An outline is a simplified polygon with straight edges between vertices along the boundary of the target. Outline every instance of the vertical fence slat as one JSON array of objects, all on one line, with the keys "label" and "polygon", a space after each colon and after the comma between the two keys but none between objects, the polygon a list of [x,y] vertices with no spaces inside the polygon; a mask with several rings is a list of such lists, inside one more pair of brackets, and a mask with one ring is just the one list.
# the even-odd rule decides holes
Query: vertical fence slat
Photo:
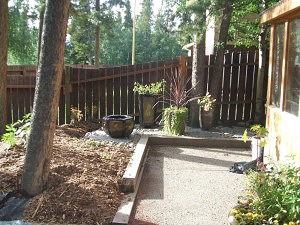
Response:
[{"label": "vertical fence slat", "polygon": [[127,77],[128,79],[127,72],[127,68],[126,66],[122,66],[121,69],[121,74],[125,75],[121,77],[121,114],[124,115],[128,114],[127,105],[128,98],[127,97],[127,90],[128,84]]},{"label": "vertical fence slat", "polygon": [[[230,100],[232,102],[236,102],[237,98],[237,87],[239,72],[239,53],[235,52],[233,52],[232,55],[232,70],[231,81]],[[229,115],[229,120],[230,122],[234,122],[236,118],[236,104],[230,104]]]},{"label": "vertical fence slat", "polygon": [[248,101],[245,105],[245,121],[249,121],[251,118],[251,109],[252,91],[253,78],[254,64],[253,66],[254,58],[254,53],[250,52],[248,52],[248,60],[246,84],[246,89],[245,100]]},{"label": "vertical fence slat", "polygon": [[[99,119],[102,119],[106,114],[106,103],[107,105],[106,98],[106,80],[100,80],[102,81],[98,81],[98,87],[99,103],[98,102],[100,109],[100,114]],[[102,69],[98,69],[98,71],[101,75],[101,77],[105,77],[106,73],[106,69],[104,68],[100,68]]]},{"label": "vertical fence slat", "polygon": [[[225,102],[229,102],[230,88],[231,67],[230,65],[231,61],[231,57],[232,57],[231,53],[226,53],[225,56],[225,63],[223,75],[223,88],[222,101]],[[228,103],[224,103],[223,105],[222,103],[222,112],[221,119],[224,123],[225,122],[228,120],[228,113],[229,105]]]},{"label": "vertical fence slat", "polygon": [[[114,87],[113,82],[113,78],[111,78],[106,80],[106,86],[107,96],[106,100],[107,106],[107,115],[110,115],[114,113],[113,110],[113,85]],[[113,72],[112,68],[108,68],[107,70],[107,74],[108,76],[113,74]]]},{"label": "vertical fence slat", "polygon": [[[244,101],[245,99],[245,83],[246,71],[247,57],[247,52],[244,50],[241,51],[240,68],[240,73],[238,87],[238,101]],[[240,122],[244,120],[244,105],[246,104],[240,103],[237,106],[237,119],[236,117],[237,122]]]},{"label": "vertical fence slat", "polygon": [[120,67],[115,67],[114,70],[114,76],[115,74],[114,83],[114,114],[121,114],[120,111],[121,106],[120,101],[120,92],[121,86],[120,71]]},{"label": "vertical fence slat", "polygon": [[135,66],[133,65],[129,65],[127,68],[127,70],[130,75],[128,75],[128,114],[130,115],[134,115],[135,105],[135,98],[133,90],[134,87],[135,77],[134,73],[131,72],[135,71]]}]

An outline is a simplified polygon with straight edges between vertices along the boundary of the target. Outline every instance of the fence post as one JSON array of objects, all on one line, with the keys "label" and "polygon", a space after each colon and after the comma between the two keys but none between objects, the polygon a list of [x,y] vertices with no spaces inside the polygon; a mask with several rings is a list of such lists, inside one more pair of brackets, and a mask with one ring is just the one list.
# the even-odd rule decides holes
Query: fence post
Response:
[{"label": "fence post", "polygon": [[64,87],[65,91],[65,123],[69,124],[70,122],[70,109],[71,111],[70,102],[70,66],[65,66],[65,89]]}]

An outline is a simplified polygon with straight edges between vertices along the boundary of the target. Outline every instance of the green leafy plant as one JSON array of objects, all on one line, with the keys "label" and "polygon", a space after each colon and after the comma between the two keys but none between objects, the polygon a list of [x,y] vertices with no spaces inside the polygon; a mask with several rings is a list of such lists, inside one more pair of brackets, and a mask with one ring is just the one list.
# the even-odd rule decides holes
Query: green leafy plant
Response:
[{"label": "green leafy plant", "polygon": [[188,119],[188,109],[185,107],[178,108],[172,107],[164,109],[163,118],[165,122],[164,129],[165,132],[169,134],[178,135],[182,135],[182,129],[184,132],[184,129],[186,122]]},{"label": "green leafy plant", "polygon": [[192,77],[185,77],[180,74],[177,70],[173,71],[167,76],[170,86],[166,88],[164,102],[167,104],[171,104],[170,108],[165,108],[163,116],[164,124],[164,131],[169,134],[178,135],[182,135],[184,132],[185,123],[186,125],[188,118],[188,110],[185,106],[190,102],[201,98],[197,96],[195,97],[191,97],[192,89],[193,88],[187,89],[188,84]]},{"label": "green leafy plant", "polygon": [[16,122],[15,123],[6,125],[6,133],[2,135],[1,140],[2,141],[7,143],[12,147],[17,145],[18,144],[22,145],[23,143],[25,146],[30,130],[30,123],[31,113],[28,113],[21,119]]},{"label": "green leafy plant", "polygon": [[277,167],[272,171],[263,170],[259,172],[250,171],[247,175],[247,197],[245,202],[239,202],[239,206],[231,211],[237,221],[237,224],[268,224],[293,225],[300,224],[300,192],[299,188],[300,184],[300,168],[294,165],[285,165]]},{"label": "green leafy plant", "polygon": [[75,125],[82,120],[83,116],[82,112],[81,110],[76,108],[77,107],[71,107],[71,119],[70,123],[71,125]]},{"label": "green leafy plant", "polygon": [[[268,133],[268,129],[259,124],[255,124],[250,127],[250,131],[253,133],[255,138],[260,139],[259,144],[260,147],[264,147],[266,144],[266,138],[269,132]],[[246,128],[243,134],[243,140],[245,143],[248,139],[248,131]]]},{"label": "green leafy plant", "polygon": [[205,110],[203,111],[209,111],[213,109],[214,104],[216,101],[216,99],[211,97],[211,96],[208,91],[205,96],[202,97],[197,101],[200,107],[201,107]]},{"label": "green leafy plant", "polygon": [[134,86],[133,91],[136,92],[140,94],[151,94],[155,95],[156,94],[160,94],[162,92],[164,84],[165,84],[165,80],[164,80],[153,83],[147,84],[144,85],[137,82],[134,83]]}]

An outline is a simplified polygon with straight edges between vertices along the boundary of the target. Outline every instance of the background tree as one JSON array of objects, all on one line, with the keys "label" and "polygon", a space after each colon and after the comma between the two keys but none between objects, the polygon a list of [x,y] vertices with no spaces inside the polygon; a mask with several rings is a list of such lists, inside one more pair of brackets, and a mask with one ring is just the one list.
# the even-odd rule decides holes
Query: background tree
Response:
[{"label": "background tree", "polygon": [[32,123],[27,145],[21,187],[24,194],[31,196],[41,193],[48,179],[51,158],[52,154],[54,131],[56,123],[58,105],[64,62],[64,50],[70,1],[68,0],[63,1],[59,0],[52,0],[46,2],[45,18],[42,39],[41,54],[37,74],[37,80],[32,117]]},{"label": "background tree", "polygon": [[3,0],[1,1],[0,2],[0,44],[1,42],[0,49],[0,106],[1,104],[0,111],[0,135],[4,133],[7,120],[7,104],[6,97],[7,89],[6,91],[7,85],[7,65],[8,43],[8,0]]},{"label": "background tree", "polygon": [[12,5],[9,8],[9,24],[12,24],[9,26],[8,49],[8,64],[37,64],[37,53],[38,33],[38,29],[33,25],[37,19],[38,15],[35,13],[36,11],[30,7],[27,1],[14,0]]}]

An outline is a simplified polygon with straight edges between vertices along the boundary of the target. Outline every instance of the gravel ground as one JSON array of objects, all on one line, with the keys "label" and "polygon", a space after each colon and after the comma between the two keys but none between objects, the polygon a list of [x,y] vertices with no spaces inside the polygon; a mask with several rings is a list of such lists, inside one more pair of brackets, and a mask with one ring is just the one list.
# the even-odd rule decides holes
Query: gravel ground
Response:
[{"label": "gravel ground", "polygon": [[245,149],[224,149],[202,148],[169,147],[163,146],[151,146],[142,179],[140,188],[138,193],[136,211],[129,224],[134,225],[176,225],[174,224],[188,225],[192,224],[199,225],[214,225],[227,224],[227,217],[231,208],[236,205],[238,195],[242,195],[244,175],[238,174],[230,173],[228,169],[236,161],[251,161],[250,152]]}]

